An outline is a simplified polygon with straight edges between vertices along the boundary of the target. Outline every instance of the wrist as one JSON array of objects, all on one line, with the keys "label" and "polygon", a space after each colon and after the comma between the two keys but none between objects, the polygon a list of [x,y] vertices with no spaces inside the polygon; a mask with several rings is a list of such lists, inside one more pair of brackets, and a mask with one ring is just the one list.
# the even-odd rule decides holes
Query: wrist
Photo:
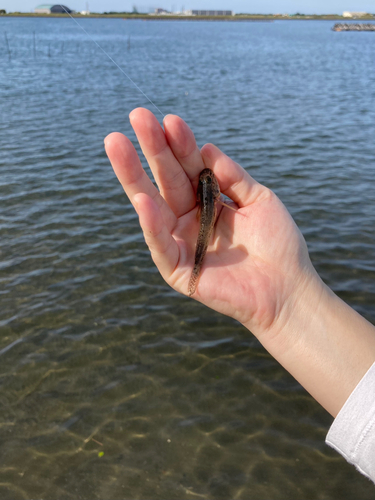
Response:
[{"label": "wrist", "polygon": [[327,411],[335,417],[356,386],[375,360],[375,328],[331,291],[322,281],[313,267],[301,281],[282,309],[279,316],[270,329],[261,333],[257,338],[270,353]]},{"label": "wrist", "polygon": [[333,293],[324,283],[311,265],[299,278],[295,278],[296,284],[292,292],[284,303],[276,319],[268,329],[258,332],[254,332],[258,339],[269,353],[321,404],[332,413],[331,409],[327,407],[326,400],[330,398],[330,394],[322,394],[327,381],[327,372],[332,354],[329,338],[328,316],[332,315],[333,304],[336,297]]},{"label": "wrist", "polygon": [[316,329],[320,328],[319,324],[322,320],[323,315],[322,310],[331,299],[332,292],[324,283],[311,265],[308,269],[297,278],[293,278],[296,284],[278,312],[277,316],[270,327],[257,333],[257,338],[268,351],[280,362],[291,353],[294,355],[297,348],[305,342],[305,337],[310,339]]}]

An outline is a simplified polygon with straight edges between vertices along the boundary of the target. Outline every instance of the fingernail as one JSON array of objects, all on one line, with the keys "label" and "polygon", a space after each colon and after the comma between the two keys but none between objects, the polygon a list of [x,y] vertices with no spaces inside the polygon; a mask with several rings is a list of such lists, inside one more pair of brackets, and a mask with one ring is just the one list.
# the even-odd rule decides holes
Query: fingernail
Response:
[{"label": "fingernail", "polygon": [[130,123],[132,120],[132,114],[133,114],[135,110],[132,110],[129,114],[129,119]]},{"label": "fingernail", "polygon": [[165,115],[163,119],[163,124],[165,120],[170,116],[172,116],[172,114],[168,114],[166,115]]}]

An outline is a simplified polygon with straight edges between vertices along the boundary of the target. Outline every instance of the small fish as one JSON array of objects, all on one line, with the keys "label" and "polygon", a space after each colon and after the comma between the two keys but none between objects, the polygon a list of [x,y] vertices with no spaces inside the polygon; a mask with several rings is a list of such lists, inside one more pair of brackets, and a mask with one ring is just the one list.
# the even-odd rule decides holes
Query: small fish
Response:
[{"label": "small fish", "polygon": [[220,190],[218,182],[212,170],[205,168],[200,174],[197,192],[197,201],[199,206],[198,215],[200,214],[200,227],[196,246],[194,267],[190,279],[188,289],[188,295],[192,296],[195,292],[202,265],[207,249],[213,230],[216,218],[216,202],[220,197]]}]

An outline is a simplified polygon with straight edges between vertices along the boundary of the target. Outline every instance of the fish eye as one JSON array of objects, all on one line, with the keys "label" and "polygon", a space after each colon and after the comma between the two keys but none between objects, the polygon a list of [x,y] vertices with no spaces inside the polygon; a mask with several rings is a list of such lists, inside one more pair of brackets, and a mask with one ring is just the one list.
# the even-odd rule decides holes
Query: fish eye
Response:
[{"label": "fish eye", "polygon": [[207,184],[211,184],[212,182],[212,181],[211,177],[208,177],[207,180]]}]

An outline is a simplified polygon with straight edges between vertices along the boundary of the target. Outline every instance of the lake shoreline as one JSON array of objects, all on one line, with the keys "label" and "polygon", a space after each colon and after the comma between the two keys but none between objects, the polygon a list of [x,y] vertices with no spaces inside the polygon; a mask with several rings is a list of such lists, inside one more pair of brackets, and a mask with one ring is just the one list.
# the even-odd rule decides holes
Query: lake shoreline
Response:
[{"label": "lake shoreline", "polygon": [[[305,20],[312,21],[316,20],[333,21],[350,21],[375,20],[375,16],[369,16],[358,18],[347,18],[337,15],[307,16],[294,16],[260,15],[247,15],[225,16],[189,16],[167,15],[128,14],[117,13],[119,14],[93,14],[87,15],[75,14],[71,17],[84,19],[86,18],[139,20],[156,21],[207,21],[230,22],[271,22],[276,20],[283,21],[291,21]],[[70,16],[66,14],[46,14],[24,13],[8,13],[0,15],[0,17],[17,17],[56,18],[65,18]]]}]

